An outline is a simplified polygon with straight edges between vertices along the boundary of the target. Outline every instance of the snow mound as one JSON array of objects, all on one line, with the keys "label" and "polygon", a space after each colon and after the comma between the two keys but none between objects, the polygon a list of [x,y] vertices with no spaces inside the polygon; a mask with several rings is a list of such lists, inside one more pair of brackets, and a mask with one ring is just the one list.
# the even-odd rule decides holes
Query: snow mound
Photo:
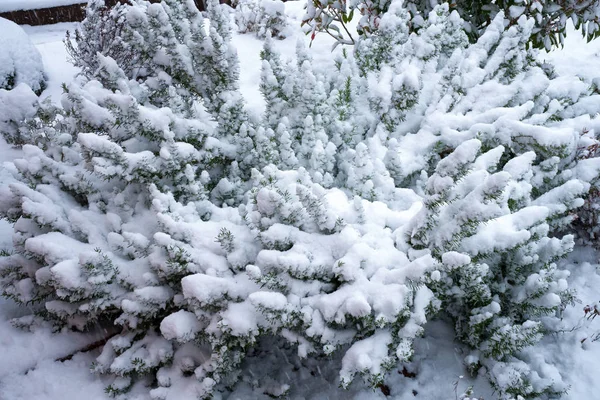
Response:
[{"label": "snow mound", "polygon": [[20,83],[24,83],[28,85],[38,94],[46,87],[43,63],[39,52],[32,43],[23,29],[16,24],[3,18],[0,18],[0,89],[11,89]]}]

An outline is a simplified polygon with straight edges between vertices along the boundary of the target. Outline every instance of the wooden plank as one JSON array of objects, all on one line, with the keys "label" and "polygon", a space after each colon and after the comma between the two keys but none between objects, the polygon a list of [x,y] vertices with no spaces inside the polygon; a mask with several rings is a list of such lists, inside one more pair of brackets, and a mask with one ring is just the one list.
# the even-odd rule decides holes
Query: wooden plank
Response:
[{"label": "wooden plank", "polygon": [[[20,10],[0,13],[0,17],[10,20],[20,25],[44,25],[53,24],[61,22],[75,22],[82,21],[85,17],[85,10],[87,2],[65,6],[61,6],[32,10]],[[203,0],[195,0],[197,6],[202,12],[204,9],[204,4]],[[106,4],[111,7],[121,0],[106,0]],[[157,2],[161,0],[149,0],[152,2]],[[221,0],[222,3],[228,3],[230,2]]]},{"label": "wooden plank", "polygon": [[78,4],[33,10],[22,10],[0,13],[0,17],[10,20],[20,25],[40,25],[53,24],[61,22],[67,22],[80,21],[85,18],[85,8],[87,3],[81,3],[83,4]]}]

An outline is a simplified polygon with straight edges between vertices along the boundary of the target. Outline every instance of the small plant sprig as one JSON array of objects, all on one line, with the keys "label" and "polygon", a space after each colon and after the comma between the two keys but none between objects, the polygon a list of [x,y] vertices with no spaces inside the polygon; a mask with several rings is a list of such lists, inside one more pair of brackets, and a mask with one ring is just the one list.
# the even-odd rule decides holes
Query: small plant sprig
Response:
[{"label": "small plant sprig", "polygon": [[[598,304],[590,305],[586,305],[583,310],[584,312],[584,316],[585,320],[589,321],[593,321],[596,317],[600,316],[600,310],[599,306],[600,302]],[[587,341],[593,342],[600,341],[600,330],[591,335],[582,339],[581,342],[582,344]]]}]

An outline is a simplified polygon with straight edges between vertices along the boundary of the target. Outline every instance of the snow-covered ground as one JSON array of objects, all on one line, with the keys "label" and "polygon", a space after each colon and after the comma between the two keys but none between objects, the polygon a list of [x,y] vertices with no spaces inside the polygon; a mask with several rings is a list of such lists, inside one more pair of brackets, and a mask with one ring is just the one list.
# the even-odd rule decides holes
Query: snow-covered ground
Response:
[{"label": "snow-covered ground", "polygon": [[[0,400],[97,400],[110,398],[104,393],[105,381],[87,371],[98,352],[94,350],[84,353],[75,352],[103,336],[101,332],[92,337],[69,333],[54,334],[49,330],[38,330],[32,333],[16,329],[8,322],[10,318],[26,314],[28,310],[20,309],[10,301],[2,299],[0,303]],[[462,348],[453,341],[451,328],[440,320],[428,324],[425,338],[417,340],[416,348],[423,347],[428,351],[416,351],[417,356],[410,369],[391,373],[386,382],[391,392],[387,397],[382,391],[365,389],[355,383],[348,392],[338,389],[335,373],[305,368],[295,372],[286,369],[271,371],[268,366],[261,365],[262,374],[276,376],[293,373],[295,386],[291,391],[293,399],[455,399],[456,392],[460,395],[468,386],[474,386],[474,395],[489,399],[496,398],[485,378],[472,380],[464,377]],[[575,400],[599,399],[600,342],[592,342],[591,336],[600,330],[600,320],[590,322],[584,318],[583,306],[597,302],[600,296],[599,254],[589,249],[578,249],[568,261],[571,265],[571,286],[575,288],[582,303],[565,310],[563,325],[565,333],[548,338],[534,349],[533,353],[554,361],[570,386],[570,392],[563,398]],[[78,71],[67,62],[67,54],[62,42],[66,30],[72,30],[76,24],[58,24],[53,26],[25,27],[26,31],[42,55],[50,85],[43,94],[59,102],[62,83],[71,80]],[[600,60],[600,40],[587,44],[575,31],[568,35],[566,48],[549,54],[540,54],[540,58],[553,62],[559,74],[576,74],[588,82],[595,78]],[[252,35],[237,35],[233,38],[240,57],[242,92],[252,112],[261,113],[265,106],[259,92],[261,41]],[[320,35],[312,46],[315,62],[325,65],[331,62],[331,41],[324,35]],[[289,57],[293,56],[297,38],[308,40],[298,29],[296,36],[276,43],[276,48]],[[255,399],[268,397],[241,384],[228,398],[233,399]],[[0,249],[10,248],[11,225],[0,220]],[[20,155],[0,138],[0,162],[9,161]],[[300,1],[286,5],[289,12],[297,22],[302,12]],[[5,186],[10,179],[5,169],[0,169],[0,183]],[[16,0],[0,0],[0,8]],[[145,399],[144,395],[134,393],[131,398]]]}]

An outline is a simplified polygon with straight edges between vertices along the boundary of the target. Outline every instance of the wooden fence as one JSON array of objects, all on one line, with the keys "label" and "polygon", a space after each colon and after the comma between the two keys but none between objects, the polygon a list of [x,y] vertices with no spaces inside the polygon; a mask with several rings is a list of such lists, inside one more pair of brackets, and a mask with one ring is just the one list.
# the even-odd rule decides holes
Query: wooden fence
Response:
[{"label": "wooden fence", "polygon": [[[10,20],[20,25],[44,25],[53,24],[61,22],[73,22],[82,21],[85,17],[85,9],[88,2],[83,2],[78,4],[45,8],[32,10],[24,10],[12,11],[0,13],[0,17]],[[195,0],[198,10],[205,11],[204,0]],[[121,0],[106,0],[107,6],[112,6]],[[161,0],[149,0],[152,2],[157,2]],[[230,2],[221,0],[221,3]]]}]

